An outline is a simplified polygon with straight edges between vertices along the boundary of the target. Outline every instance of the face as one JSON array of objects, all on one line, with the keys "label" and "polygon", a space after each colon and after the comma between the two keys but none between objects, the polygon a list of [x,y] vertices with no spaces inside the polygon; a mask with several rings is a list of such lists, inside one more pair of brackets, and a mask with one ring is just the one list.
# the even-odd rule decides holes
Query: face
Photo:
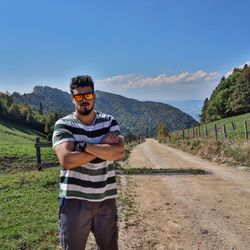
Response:
[{"label": "face", "polygon": [[95,100],[95,95],[91,87],[89,86],[85,86],[87,87],[79,87],[74,90],[73,91],[72,97],[72,101],[75,106],[76,111],[82,115],[84,115],[85,116],[90,114],[94,108]]}]

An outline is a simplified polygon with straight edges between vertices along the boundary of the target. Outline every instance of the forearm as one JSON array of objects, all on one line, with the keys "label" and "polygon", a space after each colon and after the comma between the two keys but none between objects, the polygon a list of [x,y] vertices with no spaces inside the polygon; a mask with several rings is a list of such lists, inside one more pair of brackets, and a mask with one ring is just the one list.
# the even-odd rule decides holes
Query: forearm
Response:
[{"label": "forearm", "polygon": [[115,144],[111,145],[107,144],[90,144],[88,143],[86,148],[86,152],[88,153],[104,160],[123,160],[124,158],[124,145],[122,144]]},{"label": "forearm", "polygon": [[59,159],[61,166],[65,169],[72,169],[88,163],[90,162],[96,158],[97,157],[93,155],[86,152],[71,151],[64,155],[65,156],[61,159]]}]

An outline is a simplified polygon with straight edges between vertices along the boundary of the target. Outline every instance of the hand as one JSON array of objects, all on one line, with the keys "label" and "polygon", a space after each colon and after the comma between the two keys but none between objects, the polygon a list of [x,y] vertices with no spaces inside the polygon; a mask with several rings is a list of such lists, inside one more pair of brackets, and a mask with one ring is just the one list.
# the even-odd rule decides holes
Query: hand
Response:
[{"label": "hand", "polygon": [[105,135],[102,139],[101,144],[111,144],[109,145],[114,144],[118,144],[120,139],[119,136],[120,135],[118,135],[114,132],[109,132],[109,133]]}]

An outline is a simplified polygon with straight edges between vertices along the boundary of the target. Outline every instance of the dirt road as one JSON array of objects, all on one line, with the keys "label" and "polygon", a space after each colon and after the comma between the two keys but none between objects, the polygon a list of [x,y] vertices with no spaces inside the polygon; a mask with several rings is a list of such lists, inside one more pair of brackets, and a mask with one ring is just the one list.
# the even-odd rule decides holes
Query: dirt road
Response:
[{"label": "dirt road", "polygon": [[161,144],[151,138],[145,142],[135,147],[129,159],[129,166],[134,167],[171,168],[193,168],[206,169],[212,172],[212,174],[206,175],[177,175],[127,176],[122,176],[121,179],[122,186],[121,195],[125,193],[129,196],[133,205],[129,214],[124,217],[124,212],[122,215],[120,241],[121,250],[140,249],[165,249],[237,249],[241,250],[250,249],[250,173],[242,170],[226,166],[218,165]]}]

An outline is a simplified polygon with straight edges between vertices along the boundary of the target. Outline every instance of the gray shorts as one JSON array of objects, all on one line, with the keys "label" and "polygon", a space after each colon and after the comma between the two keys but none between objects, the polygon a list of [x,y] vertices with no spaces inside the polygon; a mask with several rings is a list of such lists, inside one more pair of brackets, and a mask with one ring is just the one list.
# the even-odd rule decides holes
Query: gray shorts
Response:
[{"label": "gray shorts", "polygon": [[81,250],[85,249],[86,244],[89,233],[92,231],[95,237],[98,249],[105,250],[118,250],[118,232],[117,219],[118,221],[116,201],[115,199],[110,199],[100,202],[91,202],[83,200],[75,199],[70,199],[60,198],[59,221],[59,234],[61,245],[64,250]]}]

